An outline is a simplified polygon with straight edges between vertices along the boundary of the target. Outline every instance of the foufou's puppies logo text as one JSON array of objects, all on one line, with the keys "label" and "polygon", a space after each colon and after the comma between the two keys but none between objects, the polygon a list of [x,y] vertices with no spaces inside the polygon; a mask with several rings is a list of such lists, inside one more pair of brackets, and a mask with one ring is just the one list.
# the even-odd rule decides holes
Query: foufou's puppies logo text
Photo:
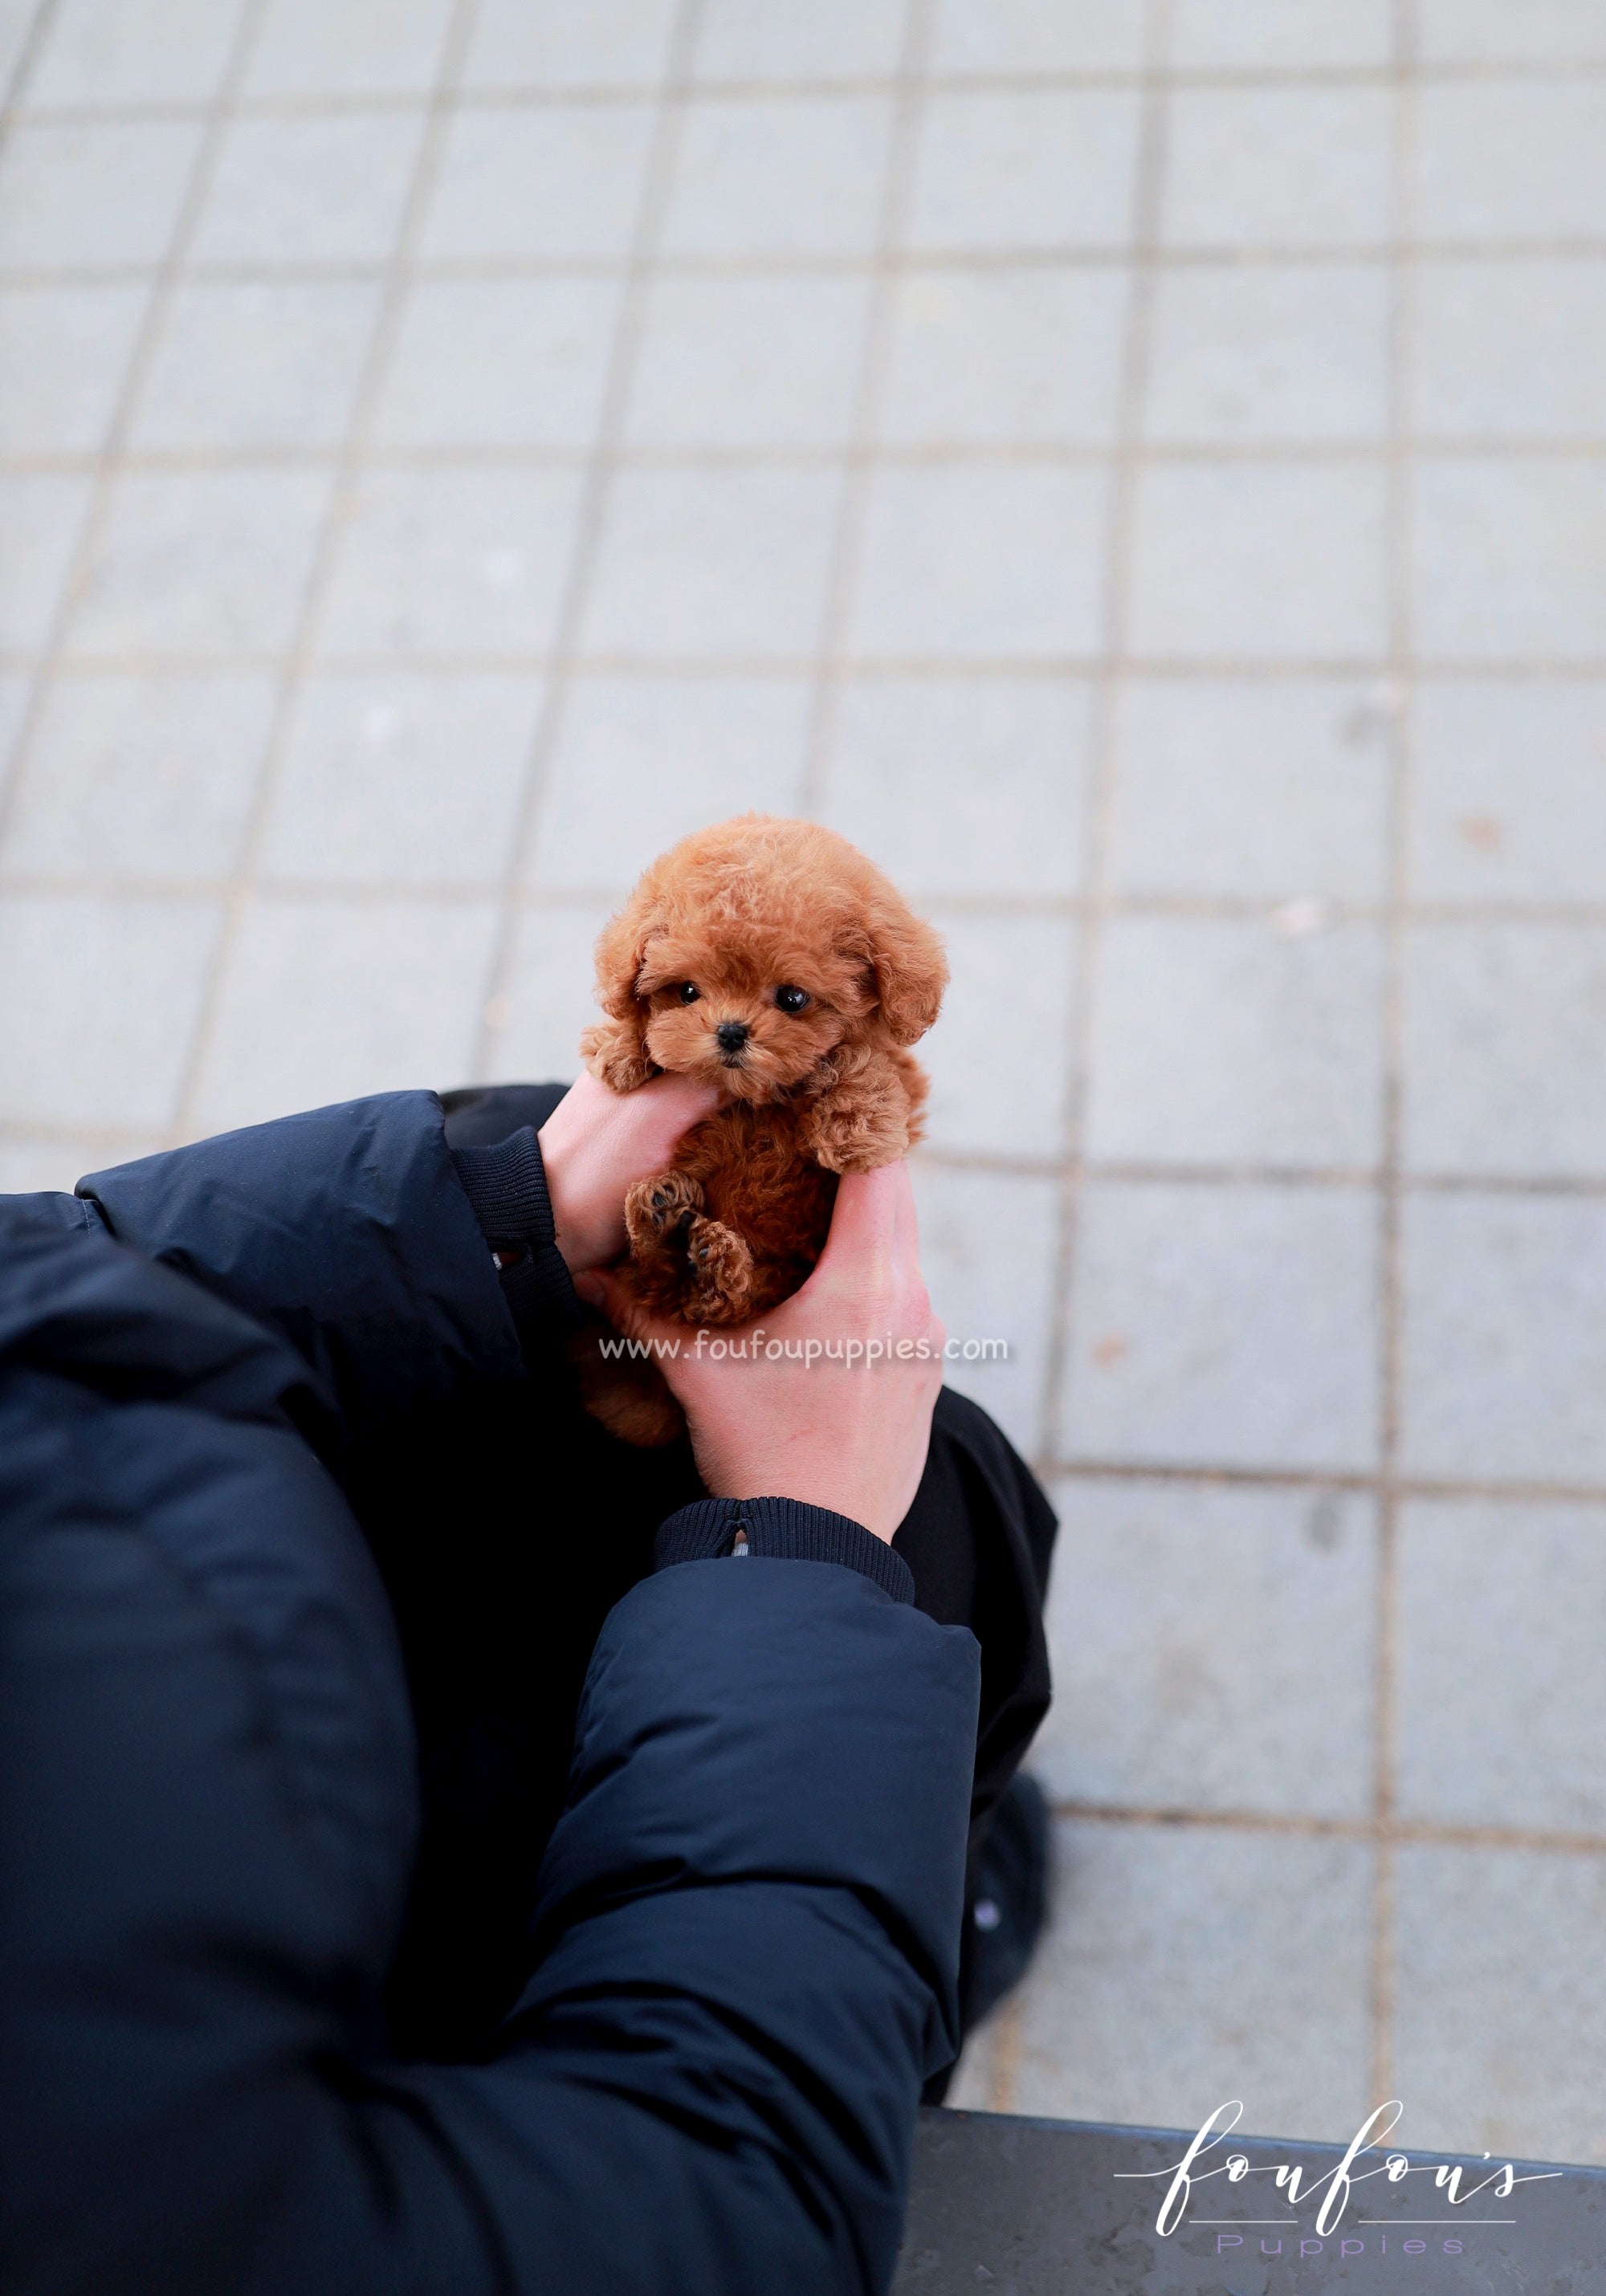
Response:
[{"label": "foufou's puppies logo text", "polygon": [[[1512,2226],[1514,2216],[1494,2213],[1495,2204],[1509,2201],[1517,2185],[1557,2177],[1561,2170],[1519,2176],[1512,2163],[1492,2164],[1487,2174],[1468,2184],[1465,2164],[1413,2161],[1403,2152],[1381,2150],[1404,2112],[1398,2099],[1384,2103],[1364,2122],[1338,2163],[1314,2178],[1300,2162],[1255,2163],[1242,2152],[1228,2152],[1209,2166],[1205,2156],[1223,2144],[1243,2114],[1242,2101],[1229,2100],[1208,2117],[1175,2165],[1147,2172],[1116,2172],[1121,2179],[1167,2181],[1154,2227],[1163,2238],[1189,2226],[1215,2230],[1217,2255],[1246,2248],[1256,2236],[1264,2253],[1281,2254],[1285,2239],[1297,2255],[1322,2254],[1336,2237],[1340,2255],[1363,2253],[1363,2227],[1375,2237],[1383,2254],[1391,2232],[1407,2253],[1422,2253],[1429,2237],[1452,2253],[1461,2252],[1461,2228],[1472,2224]],[[1339,2234],[1354,2202],[1347,2238]],[[1364,2155],[1382,2156],[1363,2166]]]}]

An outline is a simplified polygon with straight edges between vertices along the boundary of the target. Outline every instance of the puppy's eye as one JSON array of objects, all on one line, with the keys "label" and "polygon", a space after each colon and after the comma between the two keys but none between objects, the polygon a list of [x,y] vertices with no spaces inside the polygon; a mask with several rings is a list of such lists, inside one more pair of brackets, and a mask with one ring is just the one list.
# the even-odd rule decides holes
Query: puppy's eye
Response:
[{"label": "puppy's eye", "polygon": [[775,1001],[778,1008],[789,1014],[797,1014],[803,1011],[811,1001],[809,992],[792,985],[782,985],[777,988]]},{"label": "puppy's eye", "polygon": [[696,984],[690,981],[685,981],[679,985],[676,994],[679,1002],[684,1004],[688,1004],[697,1000],[700,993]]}]

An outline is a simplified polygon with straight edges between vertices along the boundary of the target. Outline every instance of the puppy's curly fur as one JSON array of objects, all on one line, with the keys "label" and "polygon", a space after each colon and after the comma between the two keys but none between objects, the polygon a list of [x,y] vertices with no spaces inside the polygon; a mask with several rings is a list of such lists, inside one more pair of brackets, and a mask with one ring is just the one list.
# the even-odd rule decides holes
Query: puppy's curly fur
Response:
[{"label": "puppy's curly fur", "polygon": [[[921,1136],[927,1078],[907,1050],[935,1021],[948,975],[941,943],[873,865],[837,834],[811,824],[752,814],[688,837],[649,868],[597,944],[597,996],[607,1019],[581,1039],[588,1067],[614,1091],[630,1092],[663,1071],[696,1076],[717,1086],[722,1104],[686,1136],[671,1167],[637,1184],[625,1201],[630,1254],[622,1272],[627,1287],[652,1311],[696,1325],[734,1324],[762,1313],[795,1291],[818,1259],[828,1228],[837,1176],[895,1161]],[[604,1360],[592,1330],[575,1347],[586,1406],[614,1433],[638,1446],[671,1441],[684,1423],[660,1374],[648,1364]]]}]

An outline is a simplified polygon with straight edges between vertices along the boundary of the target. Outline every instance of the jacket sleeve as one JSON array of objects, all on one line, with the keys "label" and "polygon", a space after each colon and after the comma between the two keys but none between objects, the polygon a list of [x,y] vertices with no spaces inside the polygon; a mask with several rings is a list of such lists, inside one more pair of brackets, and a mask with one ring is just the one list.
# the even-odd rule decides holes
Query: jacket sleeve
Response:
[{"label": "jacket sleeve", "polygon": [[490,1250],[445,1139],[442,1110],[434,1094],[410,1091],[342,1103],[226,1135],[86,1177],[76,1191],[112,1236],[181,1271],[284,1336],[334,1398],[347,1438],[367,1436],[400,1416],[480,1384],[517,1379],[523,1371],[519,1336]]},{"label": "jacket sleeve", "polygon": [[[83,1233],[44,1242],[82,1271],[77,1326],[42,1281],[34,1327],[0,1323],[0,2283],[11,2296],[739,2296],[882,2291],[894,2267],[920,2080],[955,2049],[954,1985],[978,1664],[968,1634],[938,1627],[849,1562],[795,1559],[849,1548],[851,1528],[749,1508],[749,1553],[670,1562],[610,1614],[587,1679],[570,1798],[540,1874],[535,1975],[487,2062],[408,2066],[388,2053],[379,2006],[416,1833],[407,1693],[382,1592],[347,1505],[285,1411],[299,1367],[251,1321]],[[111,1282],[119,1352],[86,1361],[73,1335],[105,1329]]]}]

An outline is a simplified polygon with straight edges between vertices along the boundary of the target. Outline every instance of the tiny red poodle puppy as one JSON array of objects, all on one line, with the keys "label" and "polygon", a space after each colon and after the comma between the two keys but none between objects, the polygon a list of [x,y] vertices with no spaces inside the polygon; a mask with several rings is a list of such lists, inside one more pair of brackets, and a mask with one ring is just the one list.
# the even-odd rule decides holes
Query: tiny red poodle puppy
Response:
[{"label": "tiny red poodle puppy", "polygon": [[[585,1032],[581,1047],[590,1070],[614,1091],[628,1092],[663,1071],[699,1076],[719,1087],[722,1105],[687,1134],[671,1168],[634,1185],[625,1202],[630,1255],[622,1273],[628,1288],[652,1311],[699,1326],[740,1324],[790,1296],[812,1269],[827,1239],[837,1175],[898,1160],[922,1136],[927,1078],[906,1050],[935,1021],[948,975],[941,943],[874,865],[838,834],[810,823],[750,815],[689,836],[649,868],[597,943],[597,998],[609,1019]],[[601,1358],[594,1332],[577,1349],[587,1407],[615,1433],[638,1445],[671,1441],[684,1423],[659,1374],[646,1364]]]}]

